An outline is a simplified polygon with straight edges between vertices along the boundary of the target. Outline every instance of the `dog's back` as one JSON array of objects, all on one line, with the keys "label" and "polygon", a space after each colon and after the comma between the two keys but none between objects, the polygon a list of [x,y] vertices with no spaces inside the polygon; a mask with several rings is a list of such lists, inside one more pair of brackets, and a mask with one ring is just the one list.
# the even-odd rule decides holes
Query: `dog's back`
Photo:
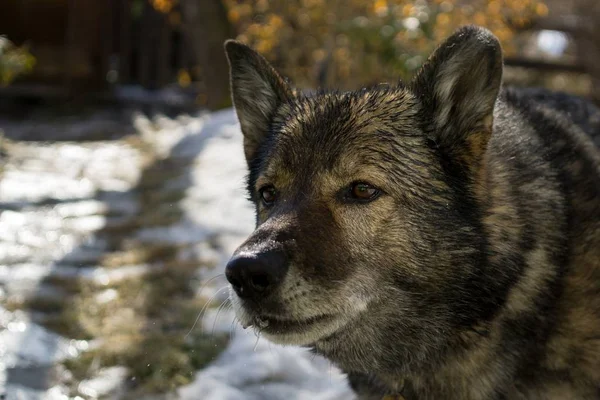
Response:
[{"label": "dog's back", "polygon": [[514,88],[509,90],[536,108],[549,108],[564,116],[569,122],[576,125],[589,135],[598,147],[600,147],[600,110],[589,101],[579,97],[561,92],[554,92],[546,89],[538,88]]},{"label": "dog's back", "polygon": [[484,326],[486,337],[466,337],[465,341],[473,346],[468,356],[452,359],[434,380],[439,386],[433,390],[430,379],[416,379],[417,389],[428,398],[436,398],[448,388],[447,382],[460,382],[453,392],[469,398],[486,398],[503,386],[505,398],[550,399],[576,398],[595,399],[600,395],[600,150],[594,142],[600,140],[600,110],[580,98],[538,89],[519,89],[507,88],[500,94],[495,111],[494,131],[487,148],[485,164],[478,181],[485,230],[488,235],[490,255],[508,268],[519,266],[520,270],[507,294],[506,301],[492,322]]},{"label": "dog's back", "polygon": [[[538,398],[598,398],[600,394],[600,150],[600,111],[594,106],[582,99],[562,94],[539,90],[512,91],[508,90],[506,96],[507,102],[521,112],[525,120],[535,127],[537,136],[543,144],[542,158],[552,166],[558,179],[560,194],[564,200],[564,218],[565,252],[561,247],[549,250],[565,254],[565,270],[558,270],[563,280],[554,290],[560,294],[556,309],[556,318],[544,348],[542,365],[550,372],[548,378],[539,370],[539,376],[555,381],[553,386],[539,393]],[[576,388],[579,382],[596,382],[579,392]],[[538,312],[547,312],[542,306]],[[544,198],[543,194],[531,193]]]}]

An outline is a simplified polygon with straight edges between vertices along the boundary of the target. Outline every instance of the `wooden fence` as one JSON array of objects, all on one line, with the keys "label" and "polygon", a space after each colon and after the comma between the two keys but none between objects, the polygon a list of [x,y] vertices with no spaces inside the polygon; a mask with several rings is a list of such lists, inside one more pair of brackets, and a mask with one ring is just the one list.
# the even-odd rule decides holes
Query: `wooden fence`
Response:
[{"label": "wooden fence", "polygon": [[2,12],[0,16],[0,34],[4,35],[17,44],[28,44],[38,63],[34,71],[3,90],[3,92],[41,94],[69,94],[93,91],[103,91],[115,84],[136,84],[152,90],[176,82],[179,71],[193,65],[189,51],[179,21],[157,11],[145,0],[2,0]]}]

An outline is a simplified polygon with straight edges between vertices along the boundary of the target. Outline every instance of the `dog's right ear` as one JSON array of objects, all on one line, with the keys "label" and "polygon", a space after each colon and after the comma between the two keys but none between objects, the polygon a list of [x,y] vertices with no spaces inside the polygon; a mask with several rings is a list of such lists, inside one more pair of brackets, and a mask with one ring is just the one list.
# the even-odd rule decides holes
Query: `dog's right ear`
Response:
[{"label": "dog's right ear", "polygon": [[230,81],[232,98],[244,137],[244,150],[247,162],[249,166],[256,156],[260,146],[269,134],[270,123],[277,108],[292,97],[293,91],[285,81],[268,62],[265,58],[249,47],[239,42],[229,39],[225,44],[225,49],[230,67]]}]

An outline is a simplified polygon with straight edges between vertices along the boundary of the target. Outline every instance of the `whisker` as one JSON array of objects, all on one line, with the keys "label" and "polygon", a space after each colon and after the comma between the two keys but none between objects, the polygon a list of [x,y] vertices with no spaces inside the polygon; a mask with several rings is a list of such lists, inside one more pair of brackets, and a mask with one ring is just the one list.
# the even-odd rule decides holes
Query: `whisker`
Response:
[{"label": "whisker", "polygon": [[188,332],[184,337],[185,340],[189,335],[190,335],[203,315],[203,314],[208,308],[214,298],[224,289],[228,289],[228,285],[226,285],[222,287],[216,290],[216,291],[209,299],[205,304],[200,311],[193,324],[191,328]]},{"label": "whisker", "polygon": [[254,352],[256,352],[256,349],[258,345],[260,337],[260,331],[257,331],[256,338],[257,336],[257,339],[254,346],[253,351]]},{"label": "whisker", "polygon": [[218,308],[217,311],[216,315],[214,319],[212,328],[211,333],[211,335],[214,335],[215,328],[220,312],[226,307],[223,307],[229,305],[230,301],[230,299],[228,298],[224,300]]},{"label": "whisker", "polygon": [[204,289],[212,282],[217,279],[225,276],[224,272],[220,274],[216,275],[209,279],[201,285],[197,292],[201,292]]},{"label": "whisker", "polygon": [[237,317],[238,316],[234,316],[234,317],[231,324],[230,329],[230,340],[234,340],[233,339],[235,332],[235,324],[239,321]]}]

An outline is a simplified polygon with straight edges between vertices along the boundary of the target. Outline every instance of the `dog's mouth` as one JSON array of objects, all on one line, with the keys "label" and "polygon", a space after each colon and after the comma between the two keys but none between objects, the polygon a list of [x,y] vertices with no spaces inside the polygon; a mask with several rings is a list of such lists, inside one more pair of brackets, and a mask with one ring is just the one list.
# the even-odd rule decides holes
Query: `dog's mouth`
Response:
[{"label": "dog's mouth", "polygon": [[263,337],[277,344],[291,345],[310,346],[323,339],[343,331],[344,327],[358,316],[366,305],[359,302],[351,302],[352,307],[337,307],[333,304],[325,309],[307,309],[303,312],[293,309],[292,304],[284,304],[271,303],[257,304],[240,299],[234,295],[233,303],[237,318],[244,328],[251,328]]},{"label": "dog's mouth", "polygon": [[245,328],[252,325],[263,333],[271,335],[277,335],[303,332],[319,324],[325,324],[332,321],[335,317],[330,314],[323,314],[306,318],[290,318],[260,315],[254,317],[252,321],[251,325],[244,326]]}]

